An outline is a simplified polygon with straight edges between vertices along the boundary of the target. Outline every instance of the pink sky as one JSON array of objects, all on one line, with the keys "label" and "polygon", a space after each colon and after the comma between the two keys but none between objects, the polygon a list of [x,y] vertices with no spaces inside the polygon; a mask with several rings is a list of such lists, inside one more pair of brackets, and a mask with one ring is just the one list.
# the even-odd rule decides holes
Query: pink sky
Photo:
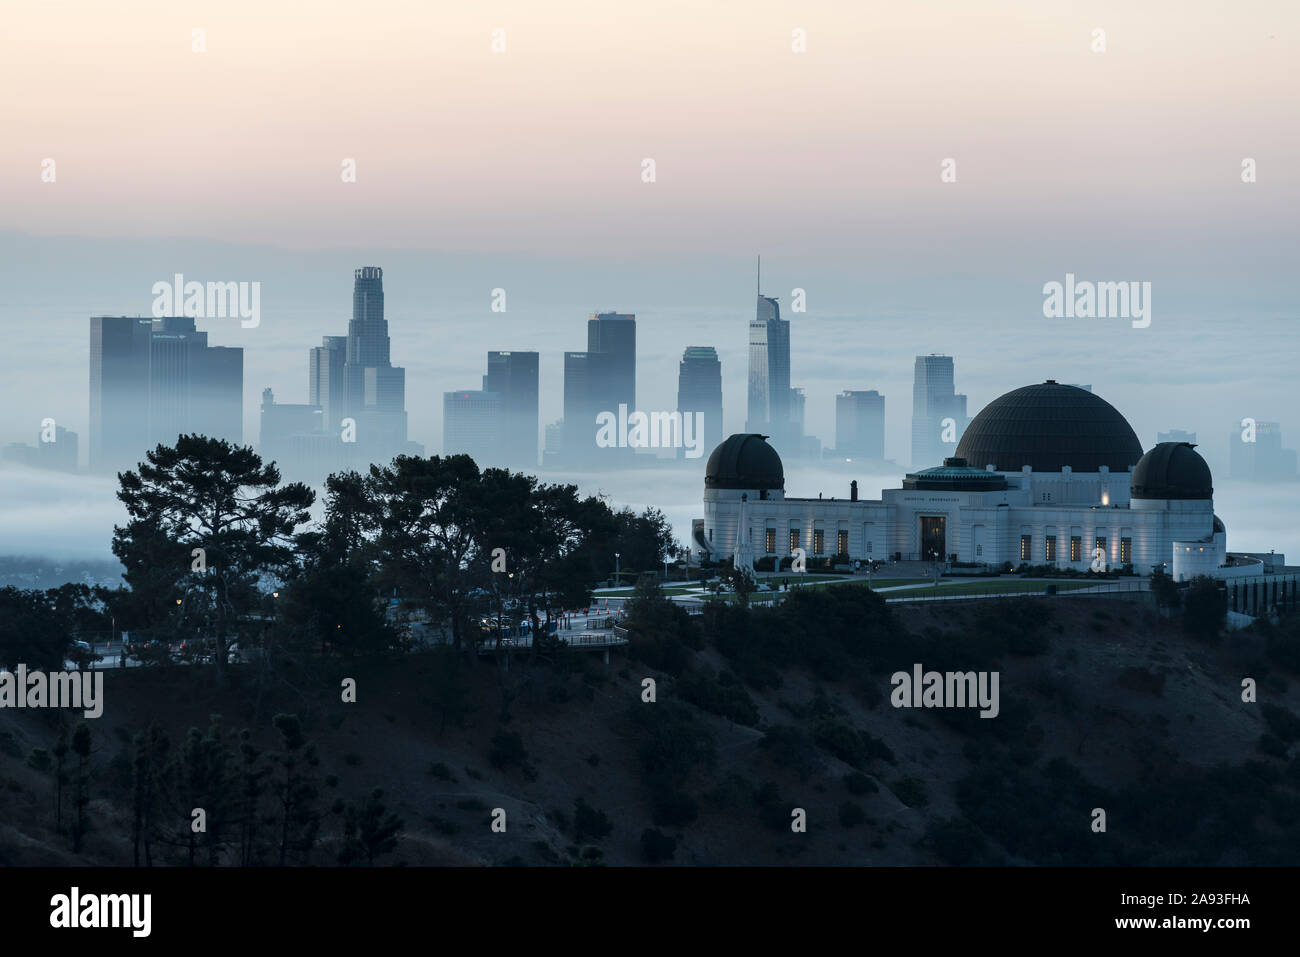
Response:
[{"label": "pink sky", "polygon": [[[1103,243],[1116,233],[1164,241],[1203,231],[1221,238],[1291,236],[1297,209],[1298,5],[1287,2],[936,2],[903,4],[736,2],[369,3],[143,2],[126,8],[86,0],[10,5],[0,43],[5,135],[0,142],[0,227],[47,235],[192,236],[293,246],[397,246],[491,252],[593,255],[750,249],[761,232],[810,252],[894,246],[961,256],[992,240],[1065,232]],[[1259,182],[1240,183],[1242,158],[1256,158]],[[957,183],[940,183],[940,161],[957,160]],[[357,160],[357,183],[339,178],[345,157]],[[1094,27],[1106,30],[1106,53],[1090,52]],[[641,182],[641,160],[655,159],[657,182]],[[57,182],[40,182],[45,157],[57,163]],[[492,29],[505,28],[506,52],[492,53]],[[806,30],[807,53],[792,53],[793,30]],[[192,51],[192,29],[205,30],[206,53]]]}]

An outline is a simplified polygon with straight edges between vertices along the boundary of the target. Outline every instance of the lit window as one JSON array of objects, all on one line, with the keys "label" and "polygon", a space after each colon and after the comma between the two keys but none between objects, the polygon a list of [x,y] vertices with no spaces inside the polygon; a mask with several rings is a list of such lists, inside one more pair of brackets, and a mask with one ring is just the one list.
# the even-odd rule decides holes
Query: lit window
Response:
[{"label": "lit window", "polygon": [[789,549],[792,552],[801,547],[801,532],[798,528],[789,530]]},{"label": "lit window", "polygon": [[813,533],[813,553],[817,555],[824,554],[824,530],[820,529],[815,529]]},{"label": "lit window", "polygon": [[1132,546],[1131,538],[1122,536],[1120,544],[1120,560],[1124,565],[1132,562],[1131,546]]},{"label": "lit window", "polygon": [[1082,556],[1082,551],[1081,536],[1073,535],[1070,541],[1070,562],[1077,562],[1081,560]]},{"label": "lit window", "polygon": [[1057,539],[1055,535],[1050,535],[1046,537],[1045,559],[1049,563],[1056,562],[1056,549]]},{"label": "lit window", "polygon": [[765,554],[774,554],[776,547],[776,533],[775,529],[770,528],[765,531]]},{"label": "lit window", "polygon": [[1030,560],[1032,555],[1032,535],[1021,535],[1021,541],[1020,556],[1021,560],[1026,561]]},{"label": "lit window", "polygon": [[847,555],[849,550],[849,540],[847,530],[840,530],[837,534],[837,554]]}]

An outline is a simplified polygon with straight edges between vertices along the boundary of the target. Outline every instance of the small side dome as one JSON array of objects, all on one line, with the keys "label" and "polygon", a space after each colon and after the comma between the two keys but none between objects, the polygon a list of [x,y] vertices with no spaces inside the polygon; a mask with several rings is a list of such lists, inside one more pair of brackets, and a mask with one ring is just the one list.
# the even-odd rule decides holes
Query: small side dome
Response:
[{"label": "small side dome", "polygon": [[1157,445],[1145,454],[1134,467],[1131,478],[1131,499],[1209,500],[1213,497],[1212,477],[1209,467],[1190,442],[1165,442]]},{"label": "small side dome", "polygon": [[784,490],[783,464],[776,450],[767,443],[767,436],[756,434],[733,434],[716,447],[711,454],[706,465],[705,489]]}]

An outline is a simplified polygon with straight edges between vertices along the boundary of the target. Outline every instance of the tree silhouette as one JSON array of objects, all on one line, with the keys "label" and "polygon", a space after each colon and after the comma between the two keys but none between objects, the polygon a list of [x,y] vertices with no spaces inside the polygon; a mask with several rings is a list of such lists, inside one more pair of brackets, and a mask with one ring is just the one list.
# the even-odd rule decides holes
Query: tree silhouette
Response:
[{"label": "tree silhouette", "polygon": [[264,464],[254,450],[200,435],[181,435],[175,447],[159,445],[135,471],[120,472],[118,497],[126,507],[131,521],[114,529],[113,551],[126,567],[126,578],[137,603],[158,624],[158,616],[178,600],[186,624],[209,623],[215,627],[215,660],[220,678],[225,676],[228,639],[241,633],[241,617],[256,605],[259,581],[265,574],[283,570],[293,560],[292,535],[306,521],[315,493],[301,482],[280,486],[280,474],[274,464]]}]

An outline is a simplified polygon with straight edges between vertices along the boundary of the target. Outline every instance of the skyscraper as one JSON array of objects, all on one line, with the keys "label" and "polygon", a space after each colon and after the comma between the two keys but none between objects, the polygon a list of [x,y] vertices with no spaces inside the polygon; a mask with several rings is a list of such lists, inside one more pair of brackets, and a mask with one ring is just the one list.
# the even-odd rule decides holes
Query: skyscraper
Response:
[{"label": "skyscraper", "polygon": [[444,455],[468,454],[482,467],[502,461],[502,443],[504,402],[501,394],[490,391],[456,391],[444,393]]},{"label": "skyscraper", "polygon": [[[723,440],[723,418],[721,365],[715,348],[707,346],[691,346],[686,348],[680,361],[677,396],[677,408],[685,422],[687,414],[701,412],[703,431],[700,445],[706,456]],[[684,457],[686,451],[684,447],[678,451],[678,457]]]},{"label": "skyscraper", "polygon": [[602,395],[611,379],[612,358],[610,354],[597,352],[564,352],[564,360],[562,456],[566,464],[590,464],[595,461],[597,452],[607,451],[596,446],[597,416],[601,411],[611,411],[617,414],[617,404],[613,410],[607,409],[609,395]]},{"label": "skyscraper", "polygon": [[498,444],[496,460],[502,463],[531,470],[538,465],[539,409],[539,356],[538,352],[490,351],[487,355],[487,372],[482,379],[483,391],[498,394],[501,398]]},{"label": "skyscraper", "polygon": [[405,450],[407,441],[407,416],[404,406],[405,368],[391,366],[388,324],[384,317],[384,298],[381,267],[370,266],[356,269],[354,275],[353,312],[348,328],[344,366],[344,412],[357,421],[357,445],[374,460],[386,459]]},{"label": "skyscraper", "polygon": [[311,348],[309,367],[309,404],[316,406],[322,411],[323,426],[331,431],[341,428],[340,422],[346,407],[346,386],[344,370],[347,353],[348,336],[324,336],[322,340],[322,346]]},{"label": "skyscraper", "polygon": [[625,404],[630,411],[636,409],[636,328],[635,315],[608,312],[591,315],[588,322],[587,353],[603,353],[610,358],[598,365],[596,378],[591,381],[591,397],[604,409],[617,413],[620,404]]},{"label": "skyscraper", "polygon": [[636,332],[635,315],[609,312],[590,315],[588,323],[588,348],[586,352],[564,352],[564,412],[561,462],[570,465],[613,465],[625,463],[635,450],[627,446],[602,448],[597,445],[597,417],[604,411],[618,417],[621,404],[630,413],[636,409],[635,369],[636,363]]},{"label": "skyscraper", "polygon": [[134,466],[149,444],[149,383],[151,319],[101,316],[90,318],[89,447],[89,466],[92,471],[114,472]]},{"label": "skyscraper", "polygon": [[952,456],[967,424],[965,395],[954,392],[954,363],[950,356],[932,354],[915,358],[911,451],[913,467],[928,467],[940,465],[945,457]]},{"label": "skyscraper", "polygon": [[174,445],[179,434],[196,433],[237,443],[242,443],[243,349],[208,346],[207,333],[197,331],[193,317],[167,317],[152,319],[101,316],[90,319],[90,468],[95,471],[113,471],[136,466],[146,450],[158,444]]},{"label": "skyscraper", "polygon": [[1294,480],[1297,473],[1297,452],[1283,447],[1281,423],[1269,421],[1256,421],[1248,428],[1236,428],[1229,434],[1230,450],[1230,477],[1235,480],[1262,481]]},{"label": "skyscraper", "polygon": [[839,457],[884,460],[884,418],[885,398],[877,391],[846,391],[836,397],[836,453]]},{"label": "skyscraper", "polygon": [[760,271],[756,315],[749,325],[749,363],[747,432],[761,432],[772,436],[772,446],[793,456],[799,452],[791,444],[790,334],[788,321],[781,320],[778,299],[762,296]]}]

